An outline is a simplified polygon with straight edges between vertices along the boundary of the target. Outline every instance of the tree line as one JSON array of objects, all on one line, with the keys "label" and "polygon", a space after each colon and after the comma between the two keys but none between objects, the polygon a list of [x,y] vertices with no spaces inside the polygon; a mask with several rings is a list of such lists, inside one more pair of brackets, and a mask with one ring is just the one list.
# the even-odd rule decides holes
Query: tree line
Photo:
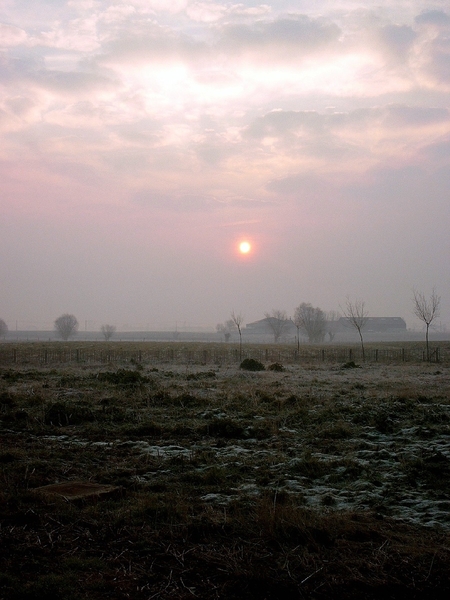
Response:
[{"label": "tree line", "polygon": [[[340,312],[327,313],[318,307],[311,306],[312,304],[303,302],[295,309],[293,318],[289,318],[284,310],[273,309],[271,313],[264,314],[267,325],[274,337],[275,344],[291,327],[293,323],[297,329],[297,346],[299,349],[300,339],[300,334],[307,337],[309,343],[323,343],[327,334],[331,342],[336,332],[329,326],[340,317]],[[412,301],[413,305],[413,314],[424,323],[426,331],[426,358],[430,361],[429,332],[430,326],[440,313],[440,303],[441,299],[434,287],[429,297],[414,289]],[[343,316],[351,327],[355,329],[360,340],[363,362],[365,359],[365,351],[363,331],[369,317],[364,300],[359,299],[353,300],[347,297],[344,307],[340,307]],[[224,335],[225,341],[230,341],[232,332],[238,330],[240,343],[242,346],[242,333],[241,328],[243,320],[242,314],[236,314],[234,309],[231,314],[231,319],[217,325],[216,330]]]},{"label": "tree line", "polygon": [[[275,344],[293,323],[297,329],[297,344],[299,348],[300,333],[308,338],[309,343],[323,343],[327,334],[331,342],[335,333],[329,326],[330,322],[337,320],[340,316],[338,312],[325,313],[322,309],[311,304],[303,302],[295,309],[293,318],[288,318],[286,311],[275,309],[270,313],[265,313],[266,322],[274,337]],[[424,323],[426,332],[426,358],[430,361],[429,334],[429,329],[435,319],[439,317],[441,299],[434,287],[429,297],[414,289],[412,301],[413,305],[412,313]],[[344,307],[340,307],[344,317],[347,321],[357,332],[360,340],[363,360],[365,360],[365,352],[363,331],[369,317],[364,301],[359,299],[352,300],[348,296]],[[72,314],[64,313],[54,321],[54,329],[62,340],[67,341],[78,332],[79,326],[77,318]],[[240,352],[242,355],[242,330],[244,319],[241,313],[236,313],[233,309],[230,319],[216,326],[217,332],[223,334],[226,342],[230,340],[233,332],[237,331],[239,335]],[[105,341],[111,340],[116,331],[116,326],[108,324],[103,324],[100,329]],[[4,320],[0,318],[0,337],[5,336],[8,331],[8,327]]]}]

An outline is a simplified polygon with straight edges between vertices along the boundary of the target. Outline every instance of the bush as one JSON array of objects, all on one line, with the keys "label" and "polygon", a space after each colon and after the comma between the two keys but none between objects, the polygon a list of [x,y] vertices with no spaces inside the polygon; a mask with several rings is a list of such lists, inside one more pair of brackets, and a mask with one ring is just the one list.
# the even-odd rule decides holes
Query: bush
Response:
[{"label": "bush", "polygon": [[237,421],[227,418],[215,419],[203,428],[204,433],[209,436],[231,439],[242,439],[246,436],[244,427]]},{"label": "bush", "polygon": [[97,377],[99,381],[107,382],[112,384],[128,386],[136,386],[144,383],[148,383],[148,378],[144,376],[138,371],[124,369],[120,369],[114,372],[102,372],[98,373]]},{"label": "bush", "polygon": [[264,365],[260,362],[254,359],[249,359],[247,358],[242,361],[240,365],[240,368],[244,370],[253,371],[261,371],[265,370],[265,369]]},{"label": "bush", "polygon": [[286,370],[285,369],[283,365],[277,362],[275,362],[267,367],[267,370],[278,372],[282,372]]},{"label": "bush", "polygon": [[345,369],[361,368],[360,367],[360,365],[357,365],[354,361],[350,361],[346,363],[340,368]]}]

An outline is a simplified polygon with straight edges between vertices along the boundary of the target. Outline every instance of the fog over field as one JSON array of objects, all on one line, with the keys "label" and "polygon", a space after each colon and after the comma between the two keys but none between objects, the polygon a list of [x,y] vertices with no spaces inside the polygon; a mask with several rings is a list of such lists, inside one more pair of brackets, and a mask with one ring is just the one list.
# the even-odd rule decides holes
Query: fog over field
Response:
[{"label": "fog over field", "polygon": [[[412,313],[413,287],[429,296],[434,286],[442,299],[437,327],[450,326],[449,228],[450,154],[450,12],[448,1],[269,0],[232,2],[177,0],[4,0],[0,7],[0,316],[11,329],[50,329],[56,317],[65,312],[76,314],[82,329],[97,329],[105,322],[122,329],[212,328],[229,318],[233,309],[251,323],[275,308],[291,314],[304,301],[331,312],[345,305],[346,297],[364,299],[370,316],[402,316],[410,328],[421,326]],[[238,252],[242,240],[251,244],[248,253]]]}]

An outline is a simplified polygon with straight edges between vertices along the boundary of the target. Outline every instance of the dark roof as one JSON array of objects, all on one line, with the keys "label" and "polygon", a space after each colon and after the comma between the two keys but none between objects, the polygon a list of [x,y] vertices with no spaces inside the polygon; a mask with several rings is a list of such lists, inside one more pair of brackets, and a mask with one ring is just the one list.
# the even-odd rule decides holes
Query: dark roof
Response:
[{"label": "dark roof", "polygon": [[[364,331],[382,331],[398,329],[406,330],[407,326],[403,318],[399,317],[367,317],[366,323],[364,327]],[[349,323],[347,317],[342,317],[338,320],[343,326],[348,327]]]}]

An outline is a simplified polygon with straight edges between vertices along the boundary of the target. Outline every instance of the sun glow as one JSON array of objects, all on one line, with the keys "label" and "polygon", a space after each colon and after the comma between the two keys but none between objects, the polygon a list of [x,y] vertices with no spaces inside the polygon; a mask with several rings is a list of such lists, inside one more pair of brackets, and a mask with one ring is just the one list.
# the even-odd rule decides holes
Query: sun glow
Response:
[{"label": "sun glow", "polygon": [[247,254],[250,252],[251,248],[251,244],[247,241],[241,241],[239,245],[239,252],[242,254]]}]

